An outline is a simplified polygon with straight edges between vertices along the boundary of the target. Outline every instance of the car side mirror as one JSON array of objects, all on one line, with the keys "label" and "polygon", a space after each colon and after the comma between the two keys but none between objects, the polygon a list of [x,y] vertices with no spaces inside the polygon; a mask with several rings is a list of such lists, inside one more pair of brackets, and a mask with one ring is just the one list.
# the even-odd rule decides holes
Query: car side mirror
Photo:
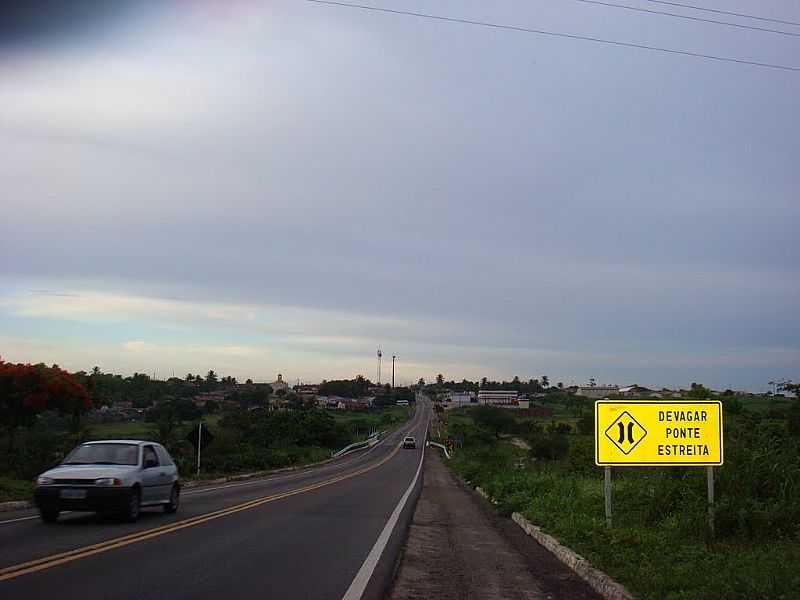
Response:
[{"label": "car side mirror", "polygon": [[143,468],[148,469],[148,468],[152,468],[157,466],[157,462],[153,459],[148,459],[146,460],[145,460]]}]

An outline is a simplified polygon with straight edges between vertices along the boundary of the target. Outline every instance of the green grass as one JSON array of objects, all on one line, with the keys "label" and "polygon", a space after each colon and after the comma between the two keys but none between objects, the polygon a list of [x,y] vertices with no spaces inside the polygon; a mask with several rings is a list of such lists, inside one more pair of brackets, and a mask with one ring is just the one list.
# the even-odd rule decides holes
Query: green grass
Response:
[{"label": "green grass", "polygon": [[[785,424],[773,418],[760,419],[749,414],[729,415],[726,424],[726,464],[717,471],[717,540],[709,544],[706,537],[706,486],[704,469],[679,468],[647,469],[613,469],[613,528],[607,529],[604,516],[603,471],[593,464],[593,435],[570,434],[568,456],[556,461],[537,461],[529,453],[493,436],[481,434],[466,412],[448,417],[450,428],[456,424],[470,432],[465,447],[458,448],[450,465],[465,479],[484,488],[495,499],[501,514],[520,513],[629,588],[640,600],[785,600],[796,598],[800,585],[800,506],[797,501],[798,463],[798,442],[786,434]],[[771,409],[784,403],[781,398],[767,400],[760,413],[765,418]],[[573,422],[557,415],[551,421]]]},{"label": "green grass", "polygon": [[751,411],[758,413],[762,415],[766,415],[772,410],[786,410],[790,408],[795,400],[794,398],[767,397],[749,396],[738,396],[737,398],[745,409]]},{"label": "green grass", "polygon": [[459,451],[451,464],[463,476],[487,490],[503,513],[519,512],[625,585],[641,600],[704,600],[721,599],[774,600],[794,598],[800,586],[800,541],[791,538],[756,542],[739,539],[728,539],[709,547],[704,540],[704,484],[702,472],[693,473],[689,487],[696,487],[697,497],[684,502],[682,511],[662,515],[654,513],[655,497],[669,492],[674,474],[649,471],[646,477],[629,471],[614,482],[614,526],[610,530],[605,527],[601,471],[574,474],[565,464],[536,465],[520,470],[513,468],[514,461],[526,453],[500,442],[493,448],[469,448]]},{"label": "green grass", "polygon": [[[93,440],[108,439],[140,439],[145,440],[154,438],[152,432],[156,428],[156,424],[143,421],[138,421],[134,422],[121,422],[94,424],[89,424],[89,438]],[[221,415],[216,414],[204,416],[203,421],[213,432],[216,429],[221,418]],[[187,422],[182,425],[185,429]]]},{"label": "green grass", "polygon": [[358,439],[365,439],[370,429],[374,429],[390,431],[407,421],[411,413],[411,408],[402,406],[395,406],[385,408],[379,411],[347,411],[331,410],[325,411],[335,419],[337,423],[341,423],[353,428],[358,428]]},{"label": "green grass", "polygon": [[0,477],[0,502],[14,501],[19,500],[29,500],[32,495],[32,482],[8,478],[9,477]]}]

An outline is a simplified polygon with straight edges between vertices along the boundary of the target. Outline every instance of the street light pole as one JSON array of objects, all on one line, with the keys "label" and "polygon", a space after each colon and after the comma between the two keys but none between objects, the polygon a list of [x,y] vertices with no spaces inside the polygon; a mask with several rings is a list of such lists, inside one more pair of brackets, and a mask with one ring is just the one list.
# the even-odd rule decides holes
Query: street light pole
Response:
[{"label": "street light pole", "polygon": [[396,357],[394,354],[392,357],[392,389],[394,389],[395,385],[395,361]]}]

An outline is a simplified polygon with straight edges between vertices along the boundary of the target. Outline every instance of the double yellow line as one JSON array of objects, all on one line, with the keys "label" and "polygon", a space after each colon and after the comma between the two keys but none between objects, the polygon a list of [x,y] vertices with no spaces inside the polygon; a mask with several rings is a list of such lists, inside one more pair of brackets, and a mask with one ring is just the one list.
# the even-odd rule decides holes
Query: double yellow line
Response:
[{"label": "double yellow line", "polygon": [[288,497],[308,492],[358,476],[380,467],[396,455],[400,446],[396,446],[394,450],[379,462],[349,473],[296,489],[267,496],[177,522],[71,550],[0,569],[0,582],[16,578],[28,574],[33,573],[147,540],[224,517]]}]

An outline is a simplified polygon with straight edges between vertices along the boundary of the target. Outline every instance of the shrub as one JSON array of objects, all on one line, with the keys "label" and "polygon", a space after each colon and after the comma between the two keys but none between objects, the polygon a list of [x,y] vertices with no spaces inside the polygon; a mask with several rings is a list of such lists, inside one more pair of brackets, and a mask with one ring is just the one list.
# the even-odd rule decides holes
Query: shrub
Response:
[{"label": "shrub", "polygon": [[593,435],[595,429],[594,414],[594,410],[589,413],[581,417],[577,423],[577,428],[578,432],[582,435]]},{"label": "shrub", "polygon": [[558,422],[558,423],[553,422],[547,425],[547,432],[551,434],[559,434],[559,435],[571,433],[572,429],[571,425],[567,423]]},{"label": "shrub", "polygon": [[555,460],[563,458],[569,453],[569,440],[566,434],[550,432],[546,434],[537,433],[529,438],[530,454],[535,458],[541,460]]}]

